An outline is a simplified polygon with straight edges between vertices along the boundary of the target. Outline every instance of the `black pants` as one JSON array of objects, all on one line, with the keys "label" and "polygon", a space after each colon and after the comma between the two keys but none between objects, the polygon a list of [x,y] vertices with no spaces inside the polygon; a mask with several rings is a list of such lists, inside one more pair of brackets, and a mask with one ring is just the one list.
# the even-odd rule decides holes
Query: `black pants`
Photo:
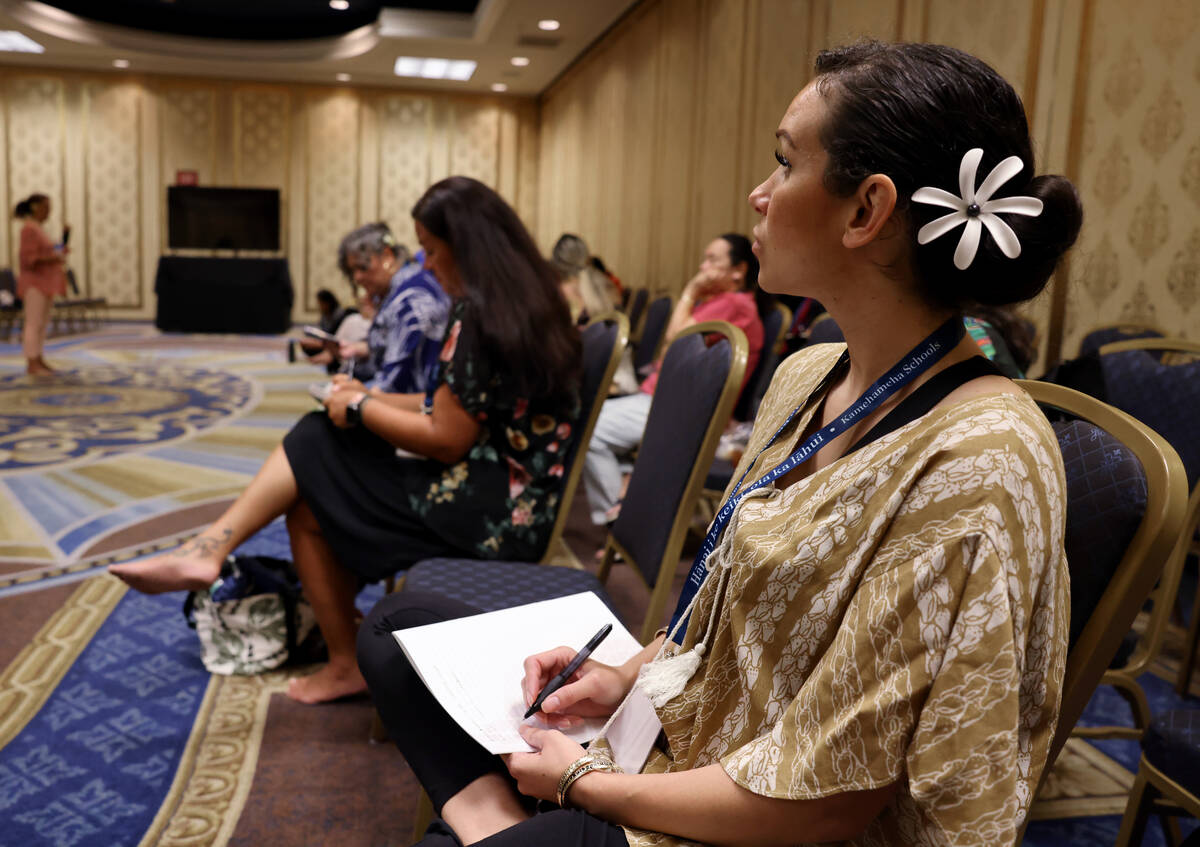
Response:
[{"label": "black pants", "polygon": [[[495,772],[511,780],[502,762],[472,739],[434,699],[407,660],[391,634],[395,630],[476,614],[478,609],[435,593],[401,592],[383,598],[364,620],[358,634],[358,661],[384,725],[423,786],[439,815],[445,803],[477,778]],[[527,821],[478,843],[491,847],[538,845],[593,847],[628,847],[623,829],[579,810],[555,810],[535,815]],[[459,844],[448,826],[433,825],[421,843],[430,847]]]}]

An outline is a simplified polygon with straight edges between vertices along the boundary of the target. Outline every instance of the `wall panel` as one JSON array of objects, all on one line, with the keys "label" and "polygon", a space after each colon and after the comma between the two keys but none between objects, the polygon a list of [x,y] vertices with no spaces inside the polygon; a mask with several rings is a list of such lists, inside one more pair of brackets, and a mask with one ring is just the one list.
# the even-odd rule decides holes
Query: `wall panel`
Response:
[{"label": "wall panel", "polygon": [[1200,200],[1200,118],[1194,106],[1200,86],[1200,6],[1190,0],[1157,0],[1137,15],[1129,15],[1121,3],[1095,0],[1091,16],[1089,71],[1077,115],[1084,128],[1072,167],[1085,205],[1086,223],[1071,269],[1070,287],[1066,292],[1063,350],[1071,356],[1084,333],[1097,324],[1123,321],[1156,324],[1169,333],[1197,337],[1200,264]]},{"label": "wall panel", "polygon": [[84,293],[102,292],[112,306],[139,309],[144,305],[139,217],[142,203],[141,178],[141,117],[143,92],[138,85],[89,81],[84,87],[84,137],[86,141],[85,170],[85,235],[86,261],[80,281]]},{"label": "wall panel", "polygon": [[78,210],[65,209],[62,201],[64,180],[64,90],[61,80],[46,77],[14,76],[8,80],[5,90],[7,113],[6,145],[7,149],[8,201],[5,205],[10,233],[10,261],[15,268],[19,243],[20,222],[9,217],[17,202],[34,193],[43,193],[51,197],[52,213],[45,226],[53,239],[60,232],[64,221],[79,223],[73,216]]},{"label": "wall panel", "polygon": [[315,294],[320,288],[339,289],[344,285],[336,263],[336,251],[343,234],[359,221],[359,150],[356,142],[359,132],[359,101],[345,92],[311,94],[307,102],[306,144],[309,160],[306,196],[306,263],[304,284],[297,294],[309,308],[315,308]]}]

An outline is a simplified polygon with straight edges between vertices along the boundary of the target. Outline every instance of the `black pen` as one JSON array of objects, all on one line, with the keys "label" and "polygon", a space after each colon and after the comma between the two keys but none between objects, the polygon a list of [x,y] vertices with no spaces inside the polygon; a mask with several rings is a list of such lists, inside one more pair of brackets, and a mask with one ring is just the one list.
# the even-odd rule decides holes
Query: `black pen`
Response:
[{"label": "black pen", "polygon": [[572,676],[595,649],[612,631],[612,624],[605,624],[588,642],[560,673],[556,675],[546,684],[525,713],[523,718],[528,718],[540,709],[544,700],[556,691]]}]

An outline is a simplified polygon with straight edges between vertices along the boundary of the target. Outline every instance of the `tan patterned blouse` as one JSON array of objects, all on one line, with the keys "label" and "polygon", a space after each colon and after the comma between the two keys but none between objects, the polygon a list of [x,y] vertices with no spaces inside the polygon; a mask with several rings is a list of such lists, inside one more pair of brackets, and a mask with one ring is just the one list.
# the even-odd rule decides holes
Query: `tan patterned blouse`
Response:
[{"label": "tan patterned blouse", "polygon": [[[742,502],[711,561],[682,649],[691,647],[718,603],[706,658],[683,692],[659,711],[672,754],[653,751],[644,772],[679,771],[718,762],[738,784],[762,796],[801,799],[904,783],[896,797],[856,843],[867,845],[991,845],[1012,842],[1030,804],[1056,723],[1066,651],[1069,585],[1063,547],[1065,480],[1054,433],[1034,403],[1025,396],[995,394],[940,408],[780,491],[771,485]],[[845,347],[824,344],[789,358],[780,368],[758,415],[756,428],[735,480],[799,401],[812,394]],[[753,467],[747,485],[789,455],[818,405],[819,395]],[[630,845],[679,845],[680,839],[627,829]]]}]

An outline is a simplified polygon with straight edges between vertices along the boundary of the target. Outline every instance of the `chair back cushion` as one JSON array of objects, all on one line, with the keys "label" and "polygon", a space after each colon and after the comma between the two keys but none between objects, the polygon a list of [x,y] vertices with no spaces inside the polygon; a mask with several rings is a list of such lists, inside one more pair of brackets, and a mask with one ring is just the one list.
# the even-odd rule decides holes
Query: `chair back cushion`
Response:
[{"label": "chair back cushion", "polygon": [[809,338],[809,344],[840,342],[844,341],[844,336],[840,328],[832,318],[827,317],[814,323],[811,328]]},{"label": "chair back cushion", "polygon": [[639,371],[653,362],[657,349],[670,317],[672,309],[672,299],[668,297],[660,297],[651,302],[647,308],[645,320],[639,340],[633,355],[633,362],[635,371]]},{"label": "chair back cushion", "polygon": [[723,338],[709,347],[701,333],[678,337],[667,350],[637,458],[619,516],[611,529],[614,538],[632,556],[650,585],[654,584],[688,480],[704,443],[706,433],[721,396],[732,362],[731,345]]},{"label": "chair back cushion", "polygon": [[763,349],[754,370],[750,376],[734,410],[733,417],[740,421],[749,421],[754,419],[759,405],[781,360],[776,341],[780,332],[784,314],[780,309],[772,308],[763,320]]},{"label": "chair back cushion", "polygon": [[1200,356],[1182,364],[1166,364],[1158,359],[1158,352],[1144,349],[1102,354],[1101,361],[1107,402],[1138,419],[1167,440],[1179,455],[1186,471],[1189,491],[1195,487],[1200,476],[1200,440],[1197,423],[1200,418]]},{"label": "chair back cushion", "polygon": [[646,306],[649,294],[648,290],[644,288],[638,288],[633,293],[630,300],[627,313],[629,320],[631,333],[637,333],[639,328],[639,321]]},{"label": "chair back cushion", "polygon": [[1162,337],[1162,333],[1152,329],[1120,326],[1110,326],[1094,330],[1085,335],[1080,344],[1079,355],[1083,356],[1098,351],[1101,347],[1114,342],[1144,338]]},{"label": "chair back cushion", "polygon": [[1112,435],[1085,421],[1075,420],[1053,424],[1063,457],[1067,485],[1065,544],[1071,583],[1071,602],[1069,646],[1073,646],[1103,595],[1142,519],[1147,503],[1147,486],[1142,466],[1132,452]]},{"label": "chair back cushion", "polygon": [[[580,399],[580,410],[578,426],[585,426],[594,405],[598,402],[602,402],[600,395],[604,373],[609,362],[619,329],[617,323],[612,321],[597,321],[584,328],[582,332],[582,370],[579,395]],[[564,462],[564,466],[567,472],[564,477],[569,474],[583,441],[581,437],[574,440]]]},{"label": "chair back cushion", "polygon": [[609,596],[592,573],[572,568],[540,565],[533,563],[441,558],[424,560],[413,566],[406,574],[403,591],[430,592],[453,598],[487,612],[588,591],[594,592],[620,618]]}]

